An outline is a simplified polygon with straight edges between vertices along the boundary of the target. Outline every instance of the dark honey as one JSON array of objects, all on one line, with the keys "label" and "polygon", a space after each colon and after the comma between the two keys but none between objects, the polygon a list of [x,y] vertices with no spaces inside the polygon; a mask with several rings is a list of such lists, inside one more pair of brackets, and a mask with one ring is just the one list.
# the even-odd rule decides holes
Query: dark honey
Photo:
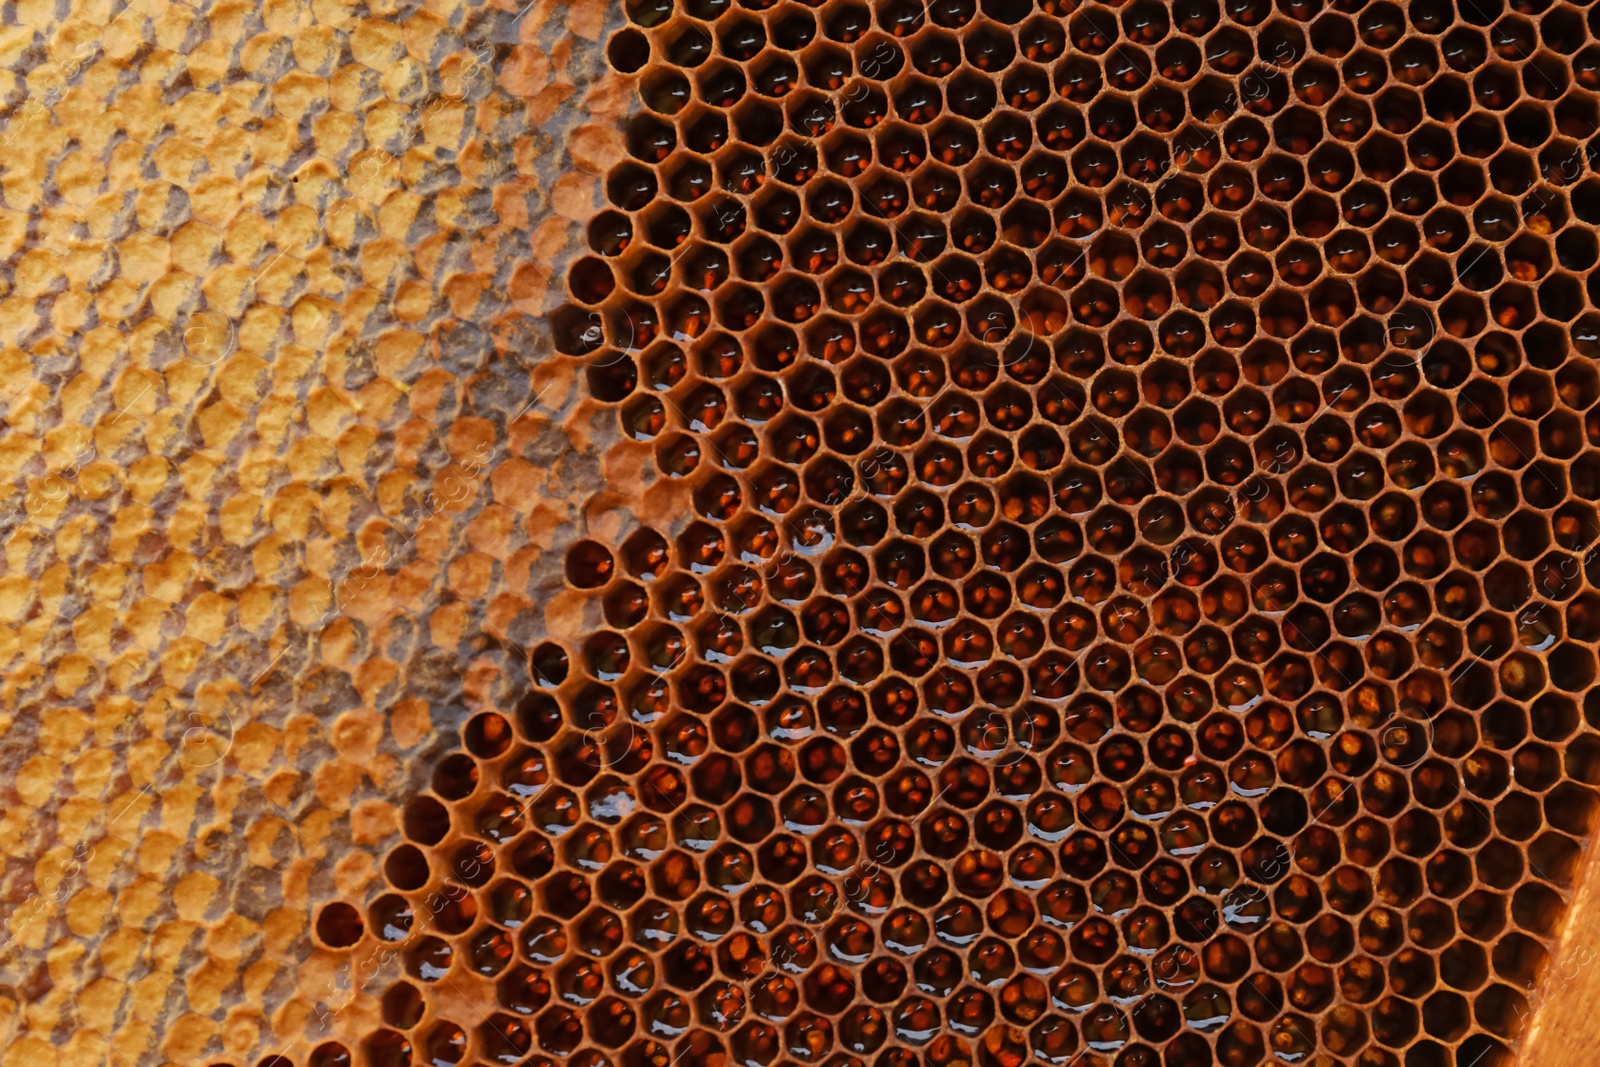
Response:
[{"label": "dark honey", "polygon": [[[372,937],[402,947],[403,970],[361,1050],[319,1046],[313,1064],[461,1063],[950,1065],[1490,1065],[1507,1061],[1573,885],[1600,778],[1596,681],[1600,302],[1600,189],[1588,143],[1600,129],[1600,21],[1561,3],[956,0],[628,0],[606,56],[637,81],[640,104],[552,326],[625,437],[651,442],[659,476],[684,482],[691,511],[566,549],[566,581],[596,601],[589,637],[534,646],[522,704],[472,718],[411,803],[372,902],[323,908],[316,936],[332,948]],[[476,1018],[456,1018],[430,991],[470,974],[494,992]]]}]

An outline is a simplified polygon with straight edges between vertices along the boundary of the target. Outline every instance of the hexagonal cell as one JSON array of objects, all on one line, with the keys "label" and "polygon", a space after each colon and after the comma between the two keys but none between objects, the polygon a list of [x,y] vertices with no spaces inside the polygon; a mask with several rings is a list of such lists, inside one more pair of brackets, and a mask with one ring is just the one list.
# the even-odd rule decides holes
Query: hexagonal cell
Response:
[{"label": "hexagonal cell", "polygon": [[625,149],[553,327],[558,350],[584,359],[589,401],[608,407],[681,492],[651,526],[595,525],[561,557],[583,632],[534,648],[531,693],[515,710],[463,714],[465,751],[441,757],[432,794],[412,801],[370,928],[391,941],[422,923],[415,895],[442,869],[475,893],[432,914],[407,963],[420,983],[465,966],[496,979],[503,1011],[470,1034],[438,1019],[414,1039],[432,1056],[580,1055],[586,1040],[625,1056],[827,1060],[837,1046],[903,1067],[913,1045],[931,1062],[1066,1062],[1087,1048],[1180,1065],[1315,1056],[1438,1064],[1503,1053],[1540,966],[1593,806],[1597,600],[1596,315],[1599,188],[1582,153],[1599,115],[1600,47],[1579,11],[1559,2],[1538,15],[1381,1],[1350,12],[1297,3],[1067,5],[1019,0],[638,1],[607,47],[616,70],[637,71],[644,110],[621,131]]}]

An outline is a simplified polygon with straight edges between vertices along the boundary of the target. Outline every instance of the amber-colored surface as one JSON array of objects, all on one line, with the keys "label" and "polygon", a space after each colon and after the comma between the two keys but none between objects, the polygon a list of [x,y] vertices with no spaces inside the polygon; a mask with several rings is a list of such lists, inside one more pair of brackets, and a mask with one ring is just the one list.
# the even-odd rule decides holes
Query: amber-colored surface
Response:
[{"label": "amber-colored surface", "polygon": [[[404,948],[408,977],[387,992],[372,1061],[694,1062],[1258,1064],[1467,1065],[1507,1060],[1573,886],[1600,776],[1592,701],[1600,607],[1588,552],[1597,536],[1596,325],[1588,284],[1600,204],[1584,145],[1597,130],[1600,51],[1587,12],[1568,6],[1136,2],[1115,7],[1021,0],[786,3],[637,0],[606,54],[639,80],[643,103],[569,286],[555,338],[690,505],[624,537],[591,536],[567,552],[570,596],[588,593],[593,631],[534,649],[531,692],[513,709],[478,717],[415,801],[365,929]],[[457,992],[476,973],[495,1010]]]},{"label": "amber-colored surface", "polygon": [[1600,1022],[1594,1006],[1600,1002],[1600,861],[1600,856],[1591,840],[1589,856],[1570,901],[1564,929],[1545,966],[1535,995],[1531,996],[1526,1027],[1515,1061],[1522,1067],[1578,1067],[1591,1061],[1591,1050],[1600,1038]]},{"label": "amber-colored surface", "polygon": [[641,0],[499,9],[278,3],[194,8],[145,0],[126,8],[16,5],[7,16],[3,195],[6,524],[5,850],[0,1065],[461,1063],[946,1065],[1499,1064],[1533,1015],[1527,1063],[1571,1055],[1588,979],[1583,896],[1557,945],[1600,779],[1595,676],[1600,321],[1590,291],[1600,199],[1587,154],[1600,117],[1600,20],[1568,4],[1067,3],[1062,0]]},{"label": "amber-colored surface", "polygon": [[634,97],[605,71],[600,42],[619,15],[600,4],[104,3],[6,4],[0,23],[6,80],[0,109],[0,530],[5,546],[0,583],[0,1065],[256,1065],[281,1052],[298,1065],[332,1032],[360,1038],[379,1018],[362,961],[313,905],[374,894],[420,759],[480,707],[513,704],[524,683],[522,642],[545,629],[542,584],[561,575],[554,544],[611,522],[591,486],[638,477],[607,426],[594,426],[541,325],[548,280],[598,207],[598,177],[622,152],[618,124]]}]

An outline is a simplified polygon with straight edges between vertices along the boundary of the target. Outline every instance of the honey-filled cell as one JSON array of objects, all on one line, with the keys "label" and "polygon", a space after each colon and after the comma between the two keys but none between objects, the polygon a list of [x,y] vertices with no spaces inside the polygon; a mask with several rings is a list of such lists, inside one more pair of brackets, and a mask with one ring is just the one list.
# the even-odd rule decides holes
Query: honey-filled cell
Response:
[{"label": "honey-filled cell", "polygon": [[[404,938],[426,886],[466,895],[429,926],[367,1047],[369,1058],[667,1064],[681,1057],[781,1063],[1428,1064],[1507,1064],[1576,882],[1600,777],[1600,693],[1596,684],[1600,359],[1600,186],[1585,146],[1600,126],[1600,23],[1567,2],[1514,4],[992,0],[628,0],[604,54],[640,95],[556,319],[591,398],[681,492],[682,509],[564,548],[566,586],[594,603],[585,640],[539,642],[529,659],[530,700],[504,716],[475,719],[412,807],[366,928]],[[469,1028],[437,1016],[440,979],[472,969],[497,981],[504,1025]],[[324,939],[360,936],[355,912],[324,915]]]}]

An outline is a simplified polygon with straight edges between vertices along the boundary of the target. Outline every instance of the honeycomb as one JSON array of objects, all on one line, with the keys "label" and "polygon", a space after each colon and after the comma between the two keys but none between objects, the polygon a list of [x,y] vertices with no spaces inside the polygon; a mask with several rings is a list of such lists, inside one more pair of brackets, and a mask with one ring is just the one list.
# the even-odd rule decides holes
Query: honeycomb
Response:
[{"label": "honeycomb", "polygon": [[527,691],[513,707],[477,712],[402,815],[405,839],[382,862],[388,888],[365,905],[329,901],[316,920],[324,944],[376,943],[406,971],[382,993],[382,1027],[313,1052],[316,1066],[568,1062],[579,1067],[1061,1065],[1468,1067],[1508,1062],[1578,874],[1600,779],[1599,635],[1600,361],[1600,186],[1589,143],[1600,127],[1600,17],[1566,3],[1140,0],[1118,5],[1042,0],[628,0],[605,54],[642,101],[551,326],[556,344],[681,501],[612,538],[592,534],[566,550],[564,595],[585,597],[594,626],[529,650]]},{"label": "honeycomb", "polygon": [[316,1044],[379,1025],[379,998],[358,988],[370,959],[339,944],[321,905],[370,893],[401,830],[398,805],[433,762],[435,745],[482,702],[513,706],[526,680],[517,647],[547,614],[536,588],[563,568],[555,541],[584,526],[582,487],[617,461],[610,435],[591,432],[572,366],[553,360],[541,313],[595,209],[634,94],[604,63],[604,40],[624,16],[601,0],[463,2],[22,0],[0,11],[0,371],[0,1066],[9,1067],[243,1067],[305,1061]]}]

